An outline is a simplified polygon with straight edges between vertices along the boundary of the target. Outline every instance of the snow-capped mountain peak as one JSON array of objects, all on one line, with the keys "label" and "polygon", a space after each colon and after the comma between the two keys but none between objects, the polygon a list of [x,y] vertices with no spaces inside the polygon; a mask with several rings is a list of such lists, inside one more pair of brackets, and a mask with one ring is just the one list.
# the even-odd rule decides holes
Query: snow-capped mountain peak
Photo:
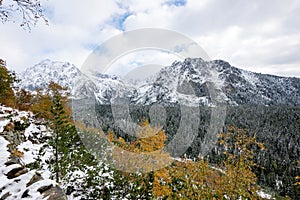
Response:
[{"label": "snow-capped mountain peak", "polygon": [[188,58],[181,62],[175,61],[171,66],[167,66],[161,69],[151,80],[145,81],[141,84],[141,81],[127,81],[115,76],[93,72],[91,76],[81,73],[79,69],[67,62],[57,62],[49,60],[45,60],[34,66],[29,68],[20,75],[21,82],[19,83],[20,87],[30,90],[38,88],[46,88],[50,81],[53,81],[72,91],[73,98],[81,98],[90,97],[94,98],[101,104],[110,104],[115,97],[123,97],[129,100],[131,104],[149,105],[157,102],[166,104],[181,103],[192,105],[212,105],[218,102],[228,103],[230,105],[242,105],[246,104],[263,105],[300,105],[300,78],[295,78],[281,77],[256,73],[244,70],[231,66],[228,62],[221,60],[206,61],[200,58]]},{"label": "snow-capped mountain peak", "polygon": [[46,88],[51,81],[55,82],[62,86],[67,88],[71,88],[73,83],[73,81],[80,73],[79,69],[74,65],[67,62],[52,61],[48,59],[46,59],[35,65],[26,69],[22,74],[21,72],[19,79],[21,80],[19,84],[18,85],[23,88],[29,90],[35,90],[39,88],[43,88],[42,89]]}]

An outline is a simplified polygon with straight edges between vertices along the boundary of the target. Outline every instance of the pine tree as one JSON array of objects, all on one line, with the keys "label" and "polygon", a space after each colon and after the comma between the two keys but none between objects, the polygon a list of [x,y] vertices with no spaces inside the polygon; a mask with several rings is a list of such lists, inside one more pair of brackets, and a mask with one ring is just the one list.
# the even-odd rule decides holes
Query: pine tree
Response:
[{"label": "pine tree", "polygon": [[[54,150],[54,160],[52,168],[53,172],[54,172],[56,181],[64,188],[68,195],[78,196],[82,196],[83,199],[110,199],[113,197],[125,197],[126,195],[122,196],[123,185],[124,181],[121,176],[108,165],[91,152],[87,150],[81,141],[79,134],[85,134],[93,138],[92,142],[98,141],[98,147],[101,148],[101,139],[96,129],[91,130],[81,126],[80,130],[76,128],[73,122],[70,118],[71,115],[67,106],[67,99],[64,95],[65,93],[62,87],[54,83],[50,83],[48,94],[51,98],[51,106],[50,110],[52,115],[50,119],[53,132],[53,138],[50,143]],[[77,173],[81,174],[83,176],[76,176]],[[106,143],[103,141],[104,147]]]},{"label": "pine tree", "polygon": [[68,123],[68,118],[65,112],[62,100],[62,97],[58,87],[52,83],[51,84],[49,88],[51,93],[52,93],[51,108],[50,110],[53,116],[52,117],[52,125],[54,137],[52,144],[54,148],[55,152],[55,166],[54,170],[55,172],[56,182],[60,182],[60,173],[62,173],[63,161],[62,157],[67,154],[68,154],[66,147],[66,143],[68,140],[67,136],[69,131],[68,128],[69,128]]}]

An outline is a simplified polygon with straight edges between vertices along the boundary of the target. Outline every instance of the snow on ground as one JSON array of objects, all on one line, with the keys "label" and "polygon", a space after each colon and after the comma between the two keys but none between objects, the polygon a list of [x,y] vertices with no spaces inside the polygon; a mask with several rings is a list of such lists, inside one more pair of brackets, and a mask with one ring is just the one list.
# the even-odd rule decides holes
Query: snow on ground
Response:
[{"label": "snow on ground", "polygon": [[273,198],[272,197],[271,195],[266,193],[263,191],[257,191],[257,193],[261,198],[268,199],[275,199]]},{"label": "snow on ground", "polygon": [[4,127],[9,123],[9,120],[5,119],[7,120],[0,121],[0,132],[3,132],[4,131]]},{"label": "snow on ground", "polygon": [[7,196],[7,200],[14,199],[21,199],[25,191],[28,190],[28,193],[31,197],[31,199],[42,199],[41,193],[36,190],[42,186],[56,185],[54,184],[56,183],[50,180],[46,180],[37,182],[37,184],[33,184],[27,188],[26,186],[36,172],[34,171],[36,170],[31,170],[28,172],[24,174],[14,178],[10,179],[7,178],[6,174],[12,170],[23,166],[19,164],[14,164],[7,166],[4,164],[8,161],[10,154],[8,150],[7,145],[10,143],[1,136],[0,137],[0,150],[1,154],[0,161],[0,187],[1,189],[0,196],[2,196],[8,193],[12,195],[8,197]]},{"label": "snow on ground", "polygon": [[7,145],[10,143],[2,137],[0,137],[0,150],[1,154],[0,161],[0,165],[4,164],[7,160],[10,154],[8,151]]},{"label": "snow on ground", "polygon": [[10,143],[1,136],[0,137],[0,150],[1,154],[0,159],[0,187],[1,189],[4,184],[5,184],[4,180],[6,179],[6,175],[5,177],[4,173],[6,170],[6,166],[4,165],[5,161],[6,163],[10,155],[10,153],[8,151],[7,145]]},{"label": "snow on ground", "polygon": [[[45,125],[35,124],[36,120],[31,112],[20,111],[0,105],[0,198],[8,194],[11,194],[6,198],[7,200],[14,199],[23,199],[24,196],[29,196],[25,199],[45,199],[45,197],[37,190],[42,187],[53,186],[57,185],[55,181],[49,179],[50,173],[45,164],[44,169],[38,172],[35,170],[31,170],[25,167],[26,164],[29,164],[37,160],[40,149],[46,144],[44,143],[40,143],[40,139],[51,134]],[[24,134],[26,140],[18,145],[15,149],[25,154],[19,157],[20,162],[15,164],[5,165],[11,159],[11,153],[7,146],[11,143],[5,139],[5,135],[3,135],[4,127],[11,122],[30,123],[30,125],[26,128],[24,133],[15,133],[18,134]],[[50,148],[46,150],[44,155],[40,157],[42,163],[49,159],[52,154],[53,154]],[[33,183],[30,185],[28,184],[36,174],[40,174],[44,179]],[[8,173],[12,173],[12,170],[17,170],[19,169],[24,171],[19,175],[15,175],[8,178]]]},{"label": "snow on ground", "polygon": [[24,164],[29,164],[35,161],[38,157],[39,151],[43,144],[34,144],[30,141],[29,140],[20,144],[16,149],[24,153],[23,157],[20,159],[22,160]]}]

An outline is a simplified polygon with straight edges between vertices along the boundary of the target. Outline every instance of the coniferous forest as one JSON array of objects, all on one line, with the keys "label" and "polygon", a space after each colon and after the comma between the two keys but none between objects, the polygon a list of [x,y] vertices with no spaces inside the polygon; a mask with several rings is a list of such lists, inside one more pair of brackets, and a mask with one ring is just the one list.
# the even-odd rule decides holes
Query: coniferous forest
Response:
[{"label": "coniferous forest", "polygon": [[[227,107],[227,116],[225,121],[224,132],[228,127],[235,126],[247,131],[252,136],[256,135],[258,141],[264,143],[265,147],[264,152],[254,148],[254,159],[256,166],[252,168],[258,178],[260,184],[273,189],[283,196],[290,195],[296,198],[299,196],[299,188],[295,183],[295,177],[299,174],[300,142],[300,137],[299,132],[300,126],[299,122],[300,118],[300,107],[282,106],[267,107],[261,106],[240,106],[236,107]],[[187,151],[186,156],[190,158],[197,158],[201,147],[201,142],[206,132],[210,118],[210,109],[203,107],[200,110],[200,123],[198,135],[191,146]],[[166,109],[167,115],[166,134],[169,139],[175,134],[179,126],[180,118],[180,111],[179,106],[173,106]],[[99,115],[104,117],[99,118],[105,130],[113,129],[118,134],[124,137],[127,136],[118,127],[114,127],[113,122],[113,116],[111,112],[110,106],[99,106]],[[141,118],[148,118],[149,107],[136,107],[131,109],[131,117],[137,121]],[[222,150],[218,145],[210,154],[208,160],[212,163],[217,163],[223,159]]]}]

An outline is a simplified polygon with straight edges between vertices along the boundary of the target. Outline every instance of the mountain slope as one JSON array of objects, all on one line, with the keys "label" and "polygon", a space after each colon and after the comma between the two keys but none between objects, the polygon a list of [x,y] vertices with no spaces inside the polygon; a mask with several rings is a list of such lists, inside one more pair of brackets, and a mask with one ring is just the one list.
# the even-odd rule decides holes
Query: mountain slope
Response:
[{"label": "mountain slope", "polygon": [[52,61],[48,59],[44,60],[37,64],[27,69],[22,73],[19,75],[20,83],[17,85],[21,87],[21,88],[26,89],[31,91],[35,90],[39,88],[43,89],[47,87],[50,82],[53,81],[64,87],[68,88],[72,88],[73,82],[74,79],[79,76],[80,72],[78,68],[71,64],[67,62],[64,62]]},{"label": "mountain slope", "polygon": [[228,63],[224,61],[220,60],[216,60],[211,62],[216,69],[220,73],[219,77],[224,81],[224,85],[222,90],[230,100],[234,102],[239,105],[247,104],[262,105],[300,105],[300,78],[281,77],[272,75],[256,73],[240,69],[233,67]]},{"label": "mountain slope", "polygon": [[193,87],[192,95],[187,95],[192,99],[189,101],[209,104],[212,99],[219,100],[218,99],[231,105],[300,105],[300,79],[298,78],[280,77],[271,75],[261,74],[239,69],[222,60],[206,61],[199,58],[191,59],[189,58],[182,62],[174,62],[170,67],[166,67],[160,71],[156,80],[151,87],[149,86],[148,90],[139,94],[136,98],[137,103],[148,104],[162,100],[170,102],[179,102],[180,97],[182,97],[179,87],[184,81],[189,83]]},{"label": "mountain slope", "polygon": [[153,78],[153,82],[147,82],[141,85],[136,85],[126,82],[115,76],[106,75],[98,73],[93,73],[93,81],[78,70],[75,66],[68,63],[50,61],[46,60],[28,69],[20,75],[21,82],[18,85],[24,89],[33,90],[40,87],[44,89],[51,80],[65,87],[69,88],[75,98],[82,98],[89,97],[96,98],[100,104],[110,104],[115,97],[120,97],[128,99],[131,104],[149,105],[156,102],[169,104],[180,103],[191,105],[199,104],[206,105],[211,105],[217,102],[221,102],[231,105],[300,105],[300,79],[296,78],[282,77],[264,74],[255,73],[237,68],[222,60],[205,61],[200,58],[188,58],[181,62],[175,62],[170,66],[165,67]]}]

